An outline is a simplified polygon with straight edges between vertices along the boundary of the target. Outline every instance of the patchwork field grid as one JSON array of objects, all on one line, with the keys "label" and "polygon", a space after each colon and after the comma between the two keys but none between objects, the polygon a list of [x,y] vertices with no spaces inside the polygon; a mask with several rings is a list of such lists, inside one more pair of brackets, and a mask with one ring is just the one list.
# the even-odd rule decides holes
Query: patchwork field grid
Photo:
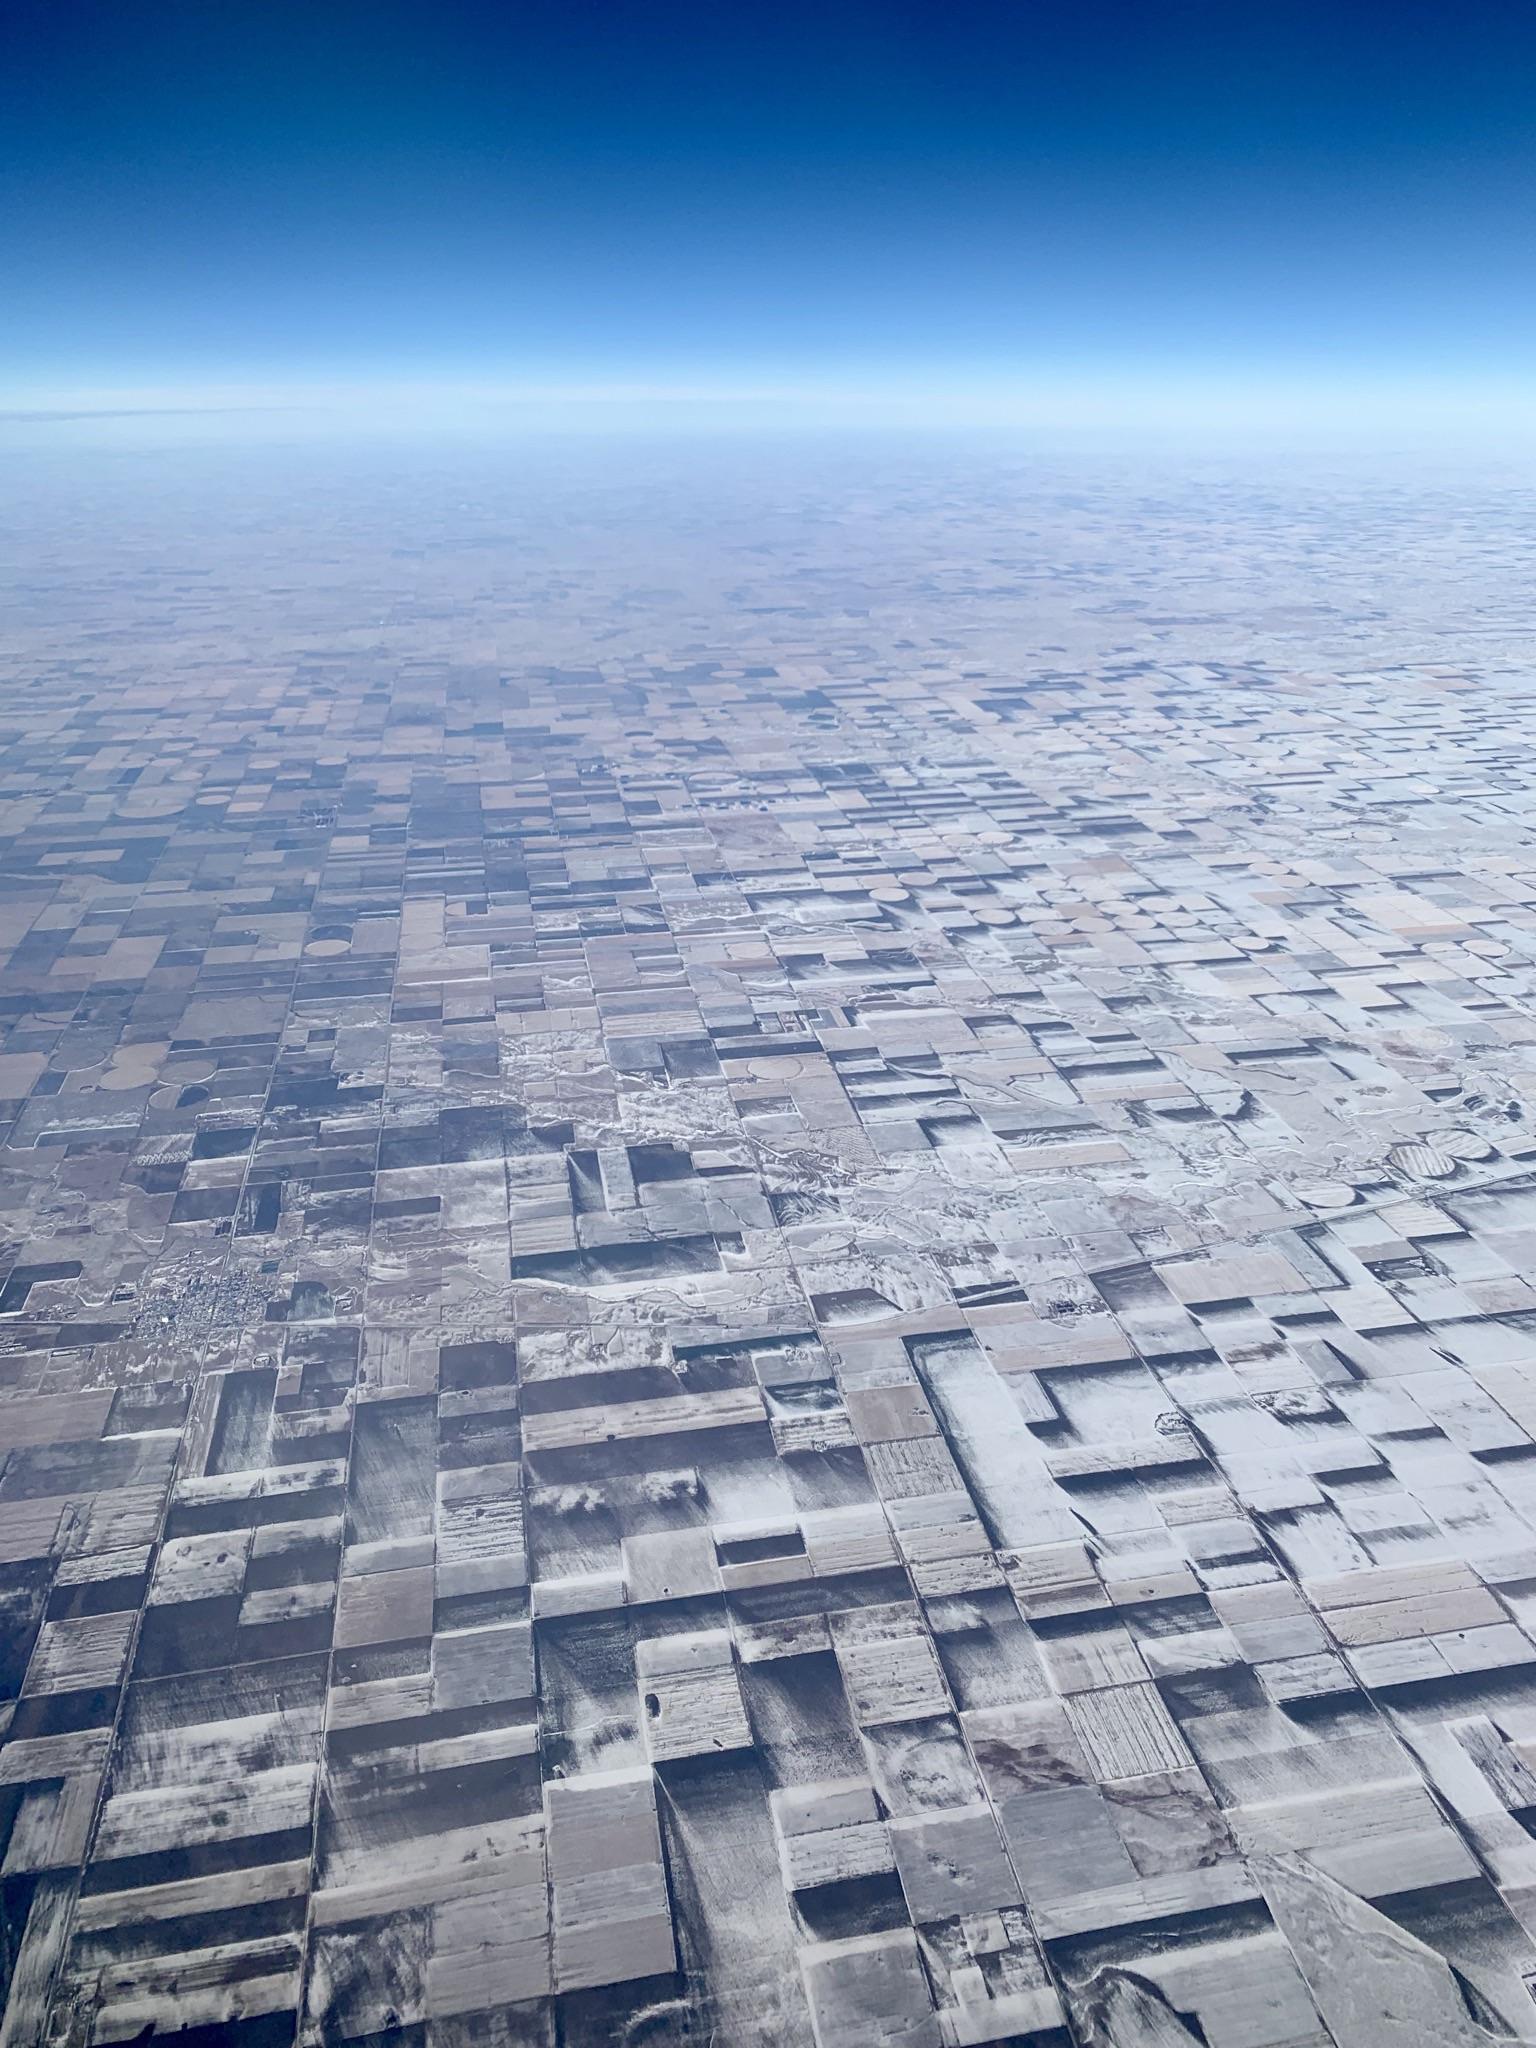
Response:
[{"label": "patchwork field grid", "polygon": [[1107,481],[919,463],[902,489],[850,467],[741,478],[722,452],[674,475],[476,460],[389,477],[181,453],[85,489],[65,457],[39,458],[16,513],[0,739],[0,1865],[5,2048],[177,2040],[187,2048],[979,2048],[1465,2048],[1536,2039],[1536,690],[1529,493],[1500,498],[1463,541],[1455,489]]}]

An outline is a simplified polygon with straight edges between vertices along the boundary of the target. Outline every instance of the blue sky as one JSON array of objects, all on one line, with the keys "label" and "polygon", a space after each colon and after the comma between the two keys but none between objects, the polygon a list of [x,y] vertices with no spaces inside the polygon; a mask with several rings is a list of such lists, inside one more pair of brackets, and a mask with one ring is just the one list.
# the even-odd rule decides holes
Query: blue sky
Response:
[{"label": "blue sky", "polygon": [[570,0],[558,5],[263,0],[258,6],[13,0],[0,56],[0,403],[79,393],[409,384],[1003,389],[1056,380],[1400,381],[1505,387],[1536,380],[1536,9],[1510,4],[1150,4],[829,0],[818,6]]}]

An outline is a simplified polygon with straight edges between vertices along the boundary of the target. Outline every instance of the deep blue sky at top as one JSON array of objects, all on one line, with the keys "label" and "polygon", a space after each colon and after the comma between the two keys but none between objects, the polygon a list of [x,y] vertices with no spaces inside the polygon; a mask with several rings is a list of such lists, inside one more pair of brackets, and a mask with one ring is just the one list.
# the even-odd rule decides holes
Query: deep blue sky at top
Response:
[{"label": "deep blue sky at top", "polygon": [[1130,365],[1296,371],[1367,369],[1458,375],[1536,371],[1536,7],[1513,0],[1183,0],[820,0],[500,0],[304,0],[11,0],[0,35],[0,384],[403,375],[618,379],[1001,375],[1043,364],[1110,373]]}]

